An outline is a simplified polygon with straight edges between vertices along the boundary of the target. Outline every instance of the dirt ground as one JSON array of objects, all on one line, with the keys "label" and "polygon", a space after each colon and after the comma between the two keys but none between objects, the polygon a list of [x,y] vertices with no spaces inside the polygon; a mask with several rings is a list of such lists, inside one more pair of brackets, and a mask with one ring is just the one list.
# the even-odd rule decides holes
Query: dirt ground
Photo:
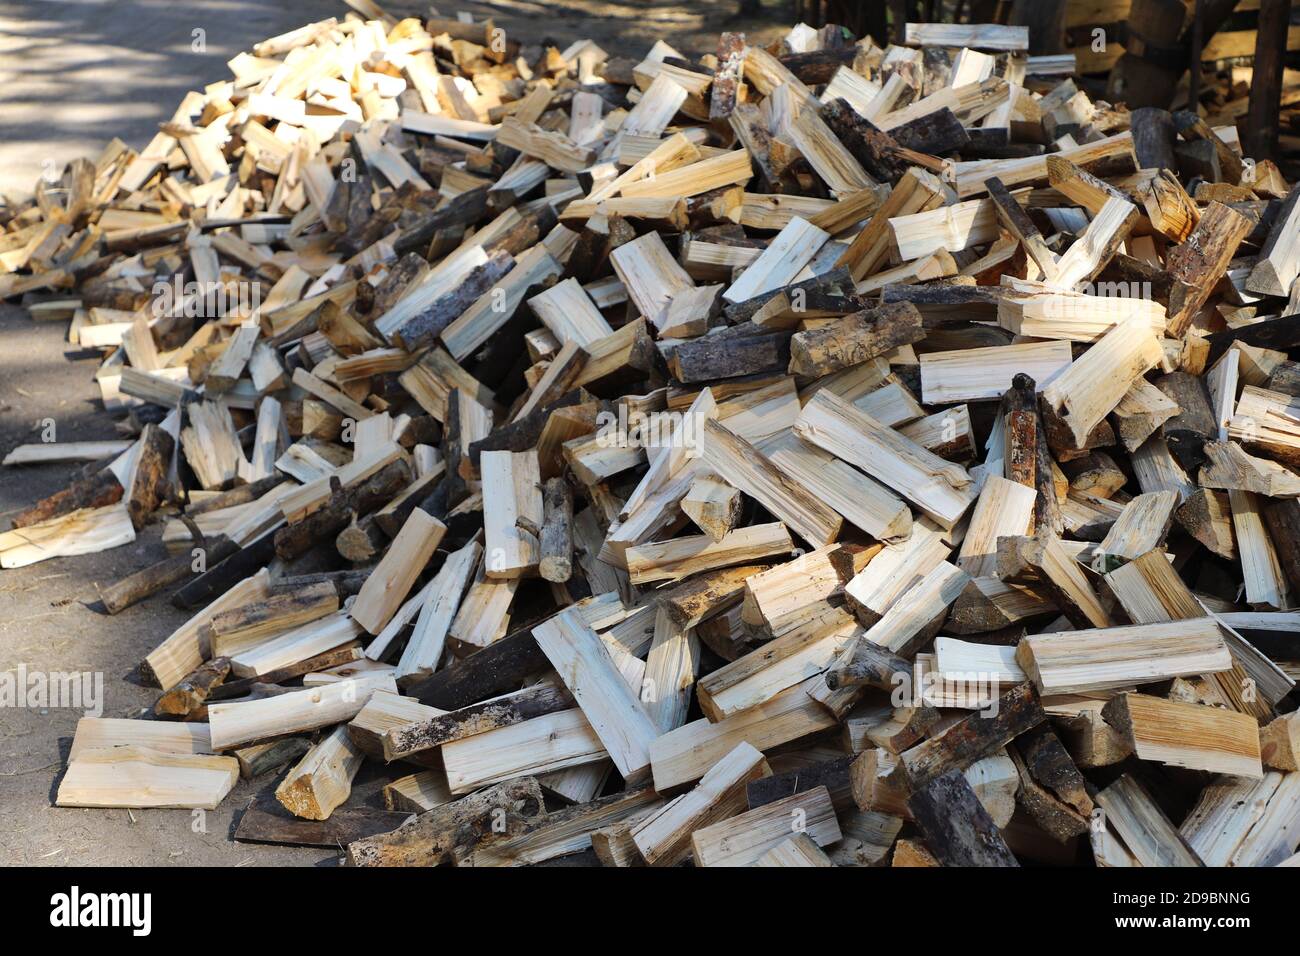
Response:
[{"label": "dirt ground", "polygon": [[[141,148],[188,90],[227,77],[226,61],[255,42],[311,21],[348,12],[343,3],[329,0],[222,0],[200,3],[153,0],[22,2],[0,1],[0,194],[28,196],[38,175],[81,155],[94,155],[113,135]],[[0,707],[0,863],[34,865],[335,865],[333,850],[258,846],[231,842],[234,820],[253,794],[274,782],[270,775],[239,784],[217,811],[60,809],[51,806],[80,710]],[[0,675],[17,670],[103,674],[102,716],[135,718],[149,714],[158,692],[139,683],[137,663],[188,616],[159,596],[111,617],[98,610],[96,584],[111,582],[165,556],[156,524],[130,545],[95,555],[55,559],[21,569],[0,571]],[[627,2],[501,0],[491,4],[466,2],[440,8],[445,16],[466,9],[530,40],[550,38],[560,45],[589,36],[612,54],[639,57],[657,38],[693,55],[711,50],[720,29],[742,29],[764,41],[778,35],[787,10],[771,2],[763,20],[735,21],[733,2],[690,2],[674,5]],[[36,423],[53,418],[59,442],[120,438],[99,400],[93,377],[99,356],[69,350],[65,322],[34,324],[25,310],[0,304],[0,456],[21,443],[39,440]],[[65,487],[76,466],[0,468],[0,527],[32,502]],[[356,789],[356,797],[375,806],[385,772],[368,764]],[[398,16],[429,9],[427,5],[384,2]],[[204,29],[204,50],[191,48],[195,29]]]}]

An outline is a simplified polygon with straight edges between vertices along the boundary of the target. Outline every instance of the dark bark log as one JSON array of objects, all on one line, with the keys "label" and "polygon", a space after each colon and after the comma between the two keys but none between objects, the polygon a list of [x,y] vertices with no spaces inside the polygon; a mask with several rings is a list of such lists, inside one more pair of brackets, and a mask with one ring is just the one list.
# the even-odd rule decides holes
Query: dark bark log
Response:
[{"label": "dark bark log", "polygon": [[479,457],[483,451],[507,450],[517,452],[526,451],[535,447],[548,417],[554,409],[582,403],[586,398],[583,389],[576,389],[552,402],[535,410],[523,418],[495,429],[488,437],[471,443],[468,454],[476,472],[479,466]]},{"label": "dark bark log", "polygon": [[1203,448],[1207,441],[1217,440],[1218,432],[1217,418],[1211,405],[1208,390],[1202,379],[1187,372],[1177,371],[1156,379],[1154,384],[1180,407],[1180,412],[1161,425],[1161,432],[1173,456],[1189,474],[1194,473],[1206,460]]},{"label": "dark bark log", "polygon": [[996,319],[998,303],[1002,296],[998,289],[982,286],[909,285],[890,284],[881,289],[882,305],[908,301],[920,311],[928,327],[932,328],[957,322],[974,321],[991,321]]},{"label": "dark bark log", "polygon": [[931,852],[943,866],[998,867],[1018,867],[1019,863],[962,773],[957,770],[951,770],[931,781],[908,799],[908,807]]},{"label": "dark bark log", "polygon": [[435,866],[446,861],[457,850],[471,847],[488,835],[509,836],[524,832],[546,813],[540,786],[534,777],[524,777],[499,784],[424,813],[393,831],[348,844],[348,863],[357,866]]},{"label": "dark bark log", "polygon": [[1231,521],[1231,507],[1227,491],[1201,488],[1192,493],[1175,512],[1175,518],[1185,531],[1214,554],[1235,562],[1238,556],[1235,544],[1235,536]]},{"label": "dark bark log", "polygon": [[794,770],[757,779],[749,782],[746,788],[748,806],[751,810],[791,796],[825,786],[837,811],[851,810],[857,808],[853,800],[849,769],[856,756],[848,756],[801,767]]},{"label": "dark bark log", "polygon": [[821,295],[854,296],[853,282],[847,268],[839,267],[811,278],[755,297],[740,303],[725,306],[724,313],[727,321],[733,325],[742,325],[747,322],[766,305],[778,296],[784,295],[788,299],[801,292],[807,300]]},{"label": "dark bark log", "polygon": [[1213,129],[1202,117],[1188,109],[1172,114],[1173,122],[1180,135],[1189,142],[1203,141],[1211,144],[1223,177],[1231,184],[1238,184],[1244,171],[1244,166],[1240,157]]},{"label": "dark bark log", "polygon": [[[270,746],[263,750],[254,745],[234,751],[240,765],[240,774],[243,779],[251,780],[265,773],[277,770],[290,764],[296,764],[311,748],[311,743],[306,737],[286,737],[274,741]],[[276,800],[274,804],[284,812],[281,805]]]},{"label": "dark bark log", "polygon": [[[413,281],[428,268],[429,263],[421,256],[414,252],[408,252],[394,263],[375,290],[368,313],[378,317],[388,311],[401,297]],[[333,342],[334,337],[327,335]]]},{"label": "dark bark log", "polygon": [[203,663],[173,688],[163,693],[155,704],[154,712],[160,716],[176,716],[192,719],[196,711],[204,706],[213,688],[223,683],[230,671],[231,664],[228,657],[216,657]]},{"label": "dark bark log", "polygon": [[75,480],[66,488],[38,502],[12,519],[13,528],[18,529],[68,514],[79,509],[104,507],[116,503],[123,497],[124,490],[114,472],[104,468],[89,477]]},{"label": "dark bark log", "polygon": [[242,813],[233,837],[238,842],[327,847],[334,848],[395,830],[413,818],[412,813],[363,807],[339,807],[326,820],[310,820],[297,817],[285,810],[274,797],[273,791],[269,790],[256,795]]},{"label": "dark bark log", "polygon": [[286,480],[282,475],[277,474],[252,483],[239,486],[230,490],[209,497],[200,502],[192,503],[185,508],[185,514],[191,518],[209,512],[250,502],[256,500],[280,485]]},{"label": "dark bark log", "polygon": [[208,703],[235,699],[251,693],[258,684],[280,684],[299,677],[305,674],[341,666],[361,659],[364,655],[358,643],[352,642],[302,661],[273,670],[259,676],[229,681],[212,688],[208,695]]},{"label": "dark bark log", "polygon": [[573,699],[565,688],[551,684],[541,684],[495,700],[473,704],[428,720],[392,729],[385,736],[383,743],[385,759],[390,761],[404,758],[461,738],[512,725],[572,707]]},{"label": "dark bark log", "polygon": [[1270,374],[1264,386],[1269,390],[1281,392],[1293,396],[1300,396],[1300,363],[1290,361],[1286,361],[1279,364]]},{"label": "dark bark log", "polygon": [[1282,570],[1293,588],[1300,588],[1300,501],[1294,498],[1284,499],[1262,498],[1264,519]]},{"label": "dark bark log", "polygon": [[1206,337],[1211,347],[1206,365],[1212,364],[1236,341],[1259,347],[1284,351],[1300,346],[1300,313],[1213,333]]},{"label": "dark bark log", "polygon": [[802,82],[810,86],[824,84],[828,82],[841,66],[852,66],[857,52],[855,47],[845,47],[836,49],[824,49],[781,57],[780,62]]},{"label": "dark bark log", "polygon": [[889,134],[900,147],[925,154],[940,155],[955,151],[963,151],[971,145],[970,134],[950,108],[945,107],[894,128]]},{"label": "dark bark log", "polygon": [[323,505],[300,520],[279,529],[275,534],[275,552],[283,560],[291,560],[338,533],[356,515],[364,516],[385,505],[404,489],[411,479],[410,469],[406,462],[400,459],[390,463],[363,482],[334,491]]},{"label": "dark bark log", "polygon": [[430,306],[401,325],[390,337],[408,351],[412,352],[429,345],[456,319],[471,305],[482,296],[514,266],[514,258],[507,252],[498,248],[484,263],[477,266],[451,290],[433,302]]},{"label": "dark bark log", "polygon": [[1174,149],[1176,134],[1172,115],[1166,110],[1155,107],[1142,107],[1132,111],[1130,125],[1138,167],[1142,169],[1159,168],[1177,170]]},{"label": "dark bark log", "polygon": [[1046,723],[1023,735],[1007,751],[1016,765],[1021,783],[1017,800],[1038,826],[1059,842],[1065,843],[1087,832],[1092,811],[1092,802],[1086,791],[1084,780],[1062,744]]},{"label": "dark bark log", "polygon": [[950,770],[960,771],[1003,747],[1017,736],[1043,722],[1047,718],[1032,683],[1024,682],[997,698],[996,714],[978,710],[959,721],[940,734],[903,753],[900,757],[900,764],[913,791],[921,790],[930,782]]},{"label": "dark bark log", "polygon": [[659,598],[659,604],[680,628],[688,628],[717,615],[739,603],[743,596],[746,578],[768,569],[773,565],[750,565],[737,568],[728,568],[699,574],[676,586]]},{"label": "dark bark log", "polygon": [[369,570],[341,570],[288,576],[272,580],[270,584],[270,594],[291,593],[313,585],[327,582],[333,584],[341,600],[356,594],[369,576]]},{"label": "dark bark log", "polygon": [[[181,579],[194,574],[194,556],[189,548],[143,569],[105,588],[101,588],[99,593],[107,613],[114,614],[147,598]],[[223,561],[238,550],[237,544],[222,536],[206,540],[206,560],[211,563]]]},{"label": "dark bark log", "polygon": [[517,631],[460,661],[453,667],[446,668],[408,686],[405,692],[423,703],[445,710],[457,710],[490,698],[517,690],[528,676],[549,669],[549,660],[536,643],[530,627]]},{"label": "dark bark log", "polygon": [[1013,25],[1027,26],[1029,30],[1029,53],[1036,55],[1056,54],[1065,52],[1065,36],[1066,14],[1069,4],[1064,0],[1014,0],[1008,22]]},{"label": "dark bark log", "polygon": [[921,313],[911,303],[898,303],[856,313],[828,326],[795,334],[791,340],[789,370],[793,374],[817,378],[889,353],[903,345],[920,341],[926,334]]},{"label": "dark bark log", "polygon": [[1046,528],[1058,533],[1063,524],[1056,495],[1047,440],[1034,380],[1023,372],[1013,377],[1012,387],[1004,394],[1003,402],[1006,472],[1008,478],[1035,490],[1034,529]]},{"label": "dark bark log", "polygon": [[851,659],[846,665],[826,670],[826,685],[833,690],[846,686],[868,686],[890,691],[898,686],[897,675],[901,674],[906,678],[910,677],[912,668],[908,661],[866,640],[859,639]]},{"label": "dark bark log", "polygon": [[156,425],[146,425],[140,437],[140,451],[135,460],[135,479],[131,485],[131,494],[126,503],[126,509],[136,530],[142,529],[150,517],[172,493],[172,485],[168,479],[168,474],[172,468],[172,454],[175,449],[175,439]]},{"label": "dark bark log", "polygon": [[789,362],[790,331],[765,332],[758,326],[738,326],[688,341],[676,347],[668,361],[669,372],[681,383],[694,383],[761,373],[783,371]]},{"label": "dark bark log", "polygon": [[453,225],[467,225],[477,222],[486,216],[488,211],[488,187],[482,186],[463,193],[449,201],[445,207],[424,215],[402,230],[394,242],[394,249],[399,256],[409,252],[421,252],[438,231]]},{"label": "dark bark log", "polygon": [[877,179],[895,183],[911,165],[899,155],[903,149],[891,134],[878,128],[852,109],[845,99],[839,98],[825,105],[822,111],[823,120],[870,175]]},{"label": "dark bark log", "polygon": [[209,569],[176,591],[172,598],[173,605],[186,610],[195,610],[206,605],[269,563],[275,555],[274,542],[274,533],[268,532],[211,567],[211,555],[209,555]]},{"label": "dark bark log", "polygon": [[539,571],[543,579],[556,583],[564,583],[572,576],[573,528],[573,491],[563,477],[552,477],[545,482],[543,492],[544,520],[540,536],[540,552]]}]

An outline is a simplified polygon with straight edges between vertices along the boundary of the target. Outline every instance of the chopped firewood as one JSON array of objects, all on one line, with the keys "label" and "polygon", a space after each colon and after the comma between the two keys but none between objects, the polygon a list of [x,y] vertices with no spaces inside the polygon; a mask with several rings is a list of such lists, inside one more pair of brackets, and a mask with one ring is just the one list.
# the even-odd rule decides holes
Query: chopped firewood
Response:
[{"label": "chopped firewood", "polygon": [[1104,813],[1107,825],[1113,827],[1140,866],[1203,866],[1202,861],[1141,784],[1127,773],[1097,794],[1095,800]]},{"label": "chopped firewood", "polygon": [[940,864],[947,866],[1019,866],[1018,862],[964,776],[954,769],[934,778],[913,793],[908,800],[908,806],[929,847],[933,847]]},{"label": "chopped firewood", "polygon": [[1137,757],[1188,768],[1255,778],[1262,777],[1259,728],[1254,718],[1218,708],[1166,700],[1143,694],[1123,693],[1113,698],[1102,711],[1102,717],[1130,742]]},{"label": "chopped firewood", "polygon": [[[828,791],[822,786],[748,811],[694,831],[690,837],[695,866],[743,866],[755,864],[770,850],[781,844],[795,832],[802,832],[821,847],[839,841],[842,835]],[[800,829],[792,832],[792,825],[796,820]]]},{"label": "chopped firewood", "polygon": [[541,791],[535,777],[525,776],[486,789],[427,811],[391,831],[351,842],[347,848],[348,863],[357,866],[434,866],[448,860],[456,850],[472,845],[489,834],[506,835],[522,832],[530,821],[546,814]]},{"label": "chopped firewood", "polygon": [[429,559],[446,531],[446,525],[417,508],[412,513],[380,563],[368,578],[349,611],[353,619],[373,634],[378,634],[395,612]]},{"label": "chopped firewood", "polygon": [[1288,771],[1300,769],[1297,762],[1300,757],[1300,719],[1293,713],[1276,718],[1260,730],[1260,747],[1262,760],[1267,767]]},{"label": "chopped firewood", "polygon": [[239,779],[239,764],[233,757],[160,752],[143,745],[130,744],[103,749],[84,749],[70,759],[68,769],[60,784],[55,803],[63,807],[181,807],[212,810],[216,808]]},{"label": "chopped firewood", "polygon": [[721,481],[702,476],[695,479],[690,489],[681,501],[682,510],[715,542],[721,542],[730,531],[735,528],[741,517],[742,502],[739,490]]},{"label": "chopped firewood", "polygon": [[941,865],[937,859],[925,848],[924,844],[916,840],[899,838],[895,844],[891,865],[895,867],[937,867]]},{"label": "chopped firewood", "polygon": [[452,852],[457,866],[527,866],[590,848],[595,832],[622,822],[636,820],[660,807],[664,801],[651,788],[643,787],[609,795],[549,813],[523,825],[518,833],[502,836],[496,834],[486,837],[476,845],[456,847]]},{"label": "chopped firewood", "polygon": [[952,528],[974,502],[974,490],[971,478],[961,466],[945,461],[823,389],[817,393],[800,414],[794,428],[800,437],[845,461],[860,468],[909,499],[929,517],[946,529]]},{"label": "chopped firewood", "polygon": [[770,775],[770,768],[760,752],[747,743],[742,742],[732,751],[719,760],[691,791],[675,798],[654,814],[638,823],[632,828],[630,836],[642,858],[651,866],[671,866],[681,861],[690,851],[690,837],[695,831],[738,814],[746,808],[745,787],[749,782]]},{"label": "chopped firewood", "polygon": [[761,867],[832,867],[836,865],[831,860],[806,833],[798,833],[762,855],[754,865]]},{"label": "chopped firewood", "polygon": [[941,733],[902,753],[899,758],[899,765],[914,794],[950,769],[962,770],[978,760],[998,750],[1020,734],[1042,722],[1046,716],[1031,683],[1022,683],[998,698],[996,714],[988,715],[976,712],[954,724]]},{"label": "chopped firewood", "polygon": [[264,699],[213,704],[209,704],[209,722],[213,729],[213,749],[223,750],[272,737],[328,726],[353,718],[365,705],[370,694],[380,689],[396,693],[396,685],[390,675],[362,677],[295,691]]},{"label": "chopped firewood", "polygon": [[[1203,70],[1171,114],[1134,61],[1184,42],[1185,17],[1162,39],[1134,5],[1127,52],[1060,51],[1095,15],[997,12],[1015,23],[927,24],[865,9],[823,28],[821,7],[782,38],[726,33],[699,58],[660,41],[638,59],[587,40],[553,47],[467,15],[393,17],[370,0],[352,0],[353,12],[276,37],[229,61],[233,80],[199,84],[143,151],[120,143],[45,177],[32,199],[0,201],[0,297],[69,327],[70,344],[103,356],[95,380],[124,440],[64,442],[44,433],[7,452],[4,466],[80,467],[0,533],[0,568],[120,548],[158,522],[171,555],[100,590],[110,615],[166,589],[188,615],[141,664],[165,721],[83,720],[57,805],[214,807],[241,774],[288,773],[245,811],[236,839],[345,848],[355,865],[1059,865],[1089,844],[1098,865],[1278,864],[1296,852],[1295,594],[1300,593],[1300,197],[1285,135],[1271,158],[1248,87],[1270,88],[1265,61],[1216,91]],[[1080,78],[1119,57],[1126,103]],[[1202,55],[1243,49],[1210,20]],[[414,763],[374,781],[364,764]]]},{"label": "chopped firewood", "polygon": [[571,611],[566,611],[533,631],[537,642],[562,678],[624,777],[630,779],[646,769],[650,762],[649,745],[659,736],[659,732],[619,672],[607,649],[596,633],[588,627]]},{"label": "chopped firewood", "polygon": [[811,493],[781,472],[748,442],[715,421],[707,421],[703,428],[701,460],[727,482],[755,498],[788,526],[811,544],[820,547],[836,539],[842,524],[842,519]]},{"label": "chopped firewood", "polygon": [[1079,359],[1049,382],[1043,392],[1044,401],[1062,416],[1073,436],[1076,447],[1084,447],[1089,433],[1100,424],[1135,380],[1161,360],[1162,352],[1158,340],[1149,330],[1135,323],[1115,326]]},{"label": "chopped firewood", "polygon": [[276,799],[295,816],[318,820],[325,819],[349,796],[353,778],[361,766],[363,755],[350,738],[345,727],[340,726],[309,751],[276,788]]},{"label": "chopped firewood", "polygon": [[[1018,646],[1017,661],[1044,695],[1077,693],[1123,687],[1189,675],[1215,673],[1231,669],[1232,659],[1219,624],[1212,616],[1199,619],[1162,624],[1107,627],[1027,636]],[[1088,648],[1080,662],[1078,655],[1085,644]]]},{"label": "chopped firewood", "polygon": [[999,537],[996,561],[997,576],[1005,580],[1012,580],[1032,574],[1039,585],[1049,593],[1062,613],[1077,627],[1104,627],[1110,623],[1110,617],[1091,584],[1083,568],[1065,548],[1061,539],[1051,534],[1041,532],[1032,537]]}]

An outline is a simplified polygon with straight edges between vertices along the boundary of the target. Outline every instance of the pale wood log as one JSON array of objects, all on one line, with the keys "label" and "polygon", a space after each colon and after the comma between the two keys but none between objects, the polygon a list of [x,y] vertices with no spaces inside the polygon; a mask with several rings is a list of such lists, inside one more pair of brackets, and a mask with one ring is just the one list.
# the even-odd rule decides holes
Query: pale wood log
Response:
[{"label": "pale wood log", "polygon": [[352,782],[363,760],[363,755],[353,742],[344,727],[338,727],[329,735],[316,744],[276,787],[275,795],[280,804],[296,816],[316,820],[328,819],[332,812],[350,797]]},{"label": "pale wood log", "polygon": [[1020,643],[1016,660],[1044,694],[1066,694],[1126,687],[1176,677],[1229,670],[1233,662],[1217,620],[1209,617],[1165,624],[1123,626],[1028,636]]}]

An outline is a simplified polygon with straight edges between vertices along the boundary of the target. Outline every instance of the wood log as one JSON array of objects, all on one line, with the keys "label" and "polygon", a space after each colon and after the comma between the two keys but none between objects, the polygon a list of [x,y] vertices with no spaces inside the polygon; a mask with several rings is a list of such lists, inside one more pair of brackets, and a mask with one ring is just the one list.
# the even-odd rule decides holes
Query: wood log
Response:
[{"label": "wood log", "polygon": [[946,731],[900,754],[899,763],[913,792],[917,792],[950,770],[962,770],[978,760],[998,750],[1020,734],[1047,719],[1033,685],[1023,682],[998,698],[996,712],[990,716],[974,713],[951,726]]},{"label": "wood log", "polygon": [[[1043,694],[1079,693],[1129,686],[1182,676],[1228,670],[1233,663],[1217,622],[1207,617],[1173,624],[1135,625],[1028,636],[1022,641],[1017,653],[1017,661]],[[1078,641],[1090,641],[1086,664],[1080,668],[1060,667],[1080,645]]]},{"label": "wood log", "polygon": [[1097,803],[1105,813],[1108,825],[1114,828],[1136,860],[1143,866],[1203,866],[1202,862],[1144,788],[1133,776],[1126,774],[1095,795]]},{"label": "wood log", "polygon": [[356,598],[349,612],[353,619],[371,633],[377,634],[388,621],[406,596],[446,532],[446,525],[417,508],[413,511],[397,537]]},{"label": "wood log", "polygon": [[339,727],[314,746],[277,786],[275,793],[278,802],[296,816],[317,820],[327,819],[337,807],[346,801],[351,792],[352,780],[361,766],[363,755],[353,742],[344,727]]},{"label": "wood log", "polygon": [[535,777],[521,777],[486,789],[418,815],[412,820],[389,832],[354,841],[347,848],[347,864],[355,866],[435,866],[449,860],[455,850],[473,845],[490,833],[517,833],[523,831],[529,822],[546,813],[541,792]]},{"label": "wood log", "polygon": [[566,611],[533,630],[535,639],[561,676],[624,777],[633,779],[650,765],[649,746],[660,734],[619,673],[603,642],[571,611]]},{"label": "wood log", "polygon": [[908,302],[855,313],[833,326],[797,333],[790,340],[790,373],[814,378],[829,374],[889,353],[902,346],[920,340],[925,334],[920,313]]},{"label": "wood log", "polygon": [[277,556],[286,560],[292,560],[318,544],[333,537],[355,517],[364,517],[392,500],[411,479],[410,469],[406,462],[397,459],[363,481],[334,491],[323,505],[300,520],[287,525],[275,533],[275,548]]},{"label": "wood log", "polygon": [[824,390],[817,393],[805,407],[795,425],[795,431],[801,438],[862,469],[913,502],[928,516],[945,528],[951,528],[974,502],[974,490],[965,469],[941,459]]},{"label": "wood log", "polygon": [[380,810],[367,807],[339,807],[325,820],[309,820],[293,816],[267,794],[263,793],[252,798],[240,816],[233,838],[241,842],[323,847],[331,848],[392,831],[411,819],[412,814],[404,810]]},{"label": "wood log", "polygon": [[572,697],[568,692],[548,682],[536,686],[398,727],[386,731],[382,742],[384,758],[389,761],[404,758],[454,740],[518,723],[572,707]]},{"label": "wood log", "polygon": [[100,508],[115,504],[123,498],[124,488],[115,473],[108,469],[101,469],[89,477],[77,479],[66,488],[41,500],[31,507],[18,513],[12,520],[12,527],[18,529],[66,515],[84,508]]},{"label": "wood log", "polygon": [[1217,708],[1165,700],[1143,694],[1126,693],[1115,696],[1102,711],[1103,718],[1129,741],[1138,759],[1159,761],[1165,764],[1259,779],[1264,775],[1260,755],[1260,736],[1257,722],[1250,715],[1234,713]]},{"label": "wood log", "polygon": [[826,787],[819,787],[771,803],[697,830],[691,836],[692,853],[697,866],[741,866],[754,864],[767,852],[785,841],[791,834],[791,819],[797,819],[802,823],[801,831],[821,847],[836,842],[843,837]]},{"label": "wood log", "polygon": [[980,804],[965,777],[956,770],[951,770],[930,781],[908,798],[908,806],[929,847],[943,866],[1019,866],[1018,861],[1006,844],[987,812]]}]

